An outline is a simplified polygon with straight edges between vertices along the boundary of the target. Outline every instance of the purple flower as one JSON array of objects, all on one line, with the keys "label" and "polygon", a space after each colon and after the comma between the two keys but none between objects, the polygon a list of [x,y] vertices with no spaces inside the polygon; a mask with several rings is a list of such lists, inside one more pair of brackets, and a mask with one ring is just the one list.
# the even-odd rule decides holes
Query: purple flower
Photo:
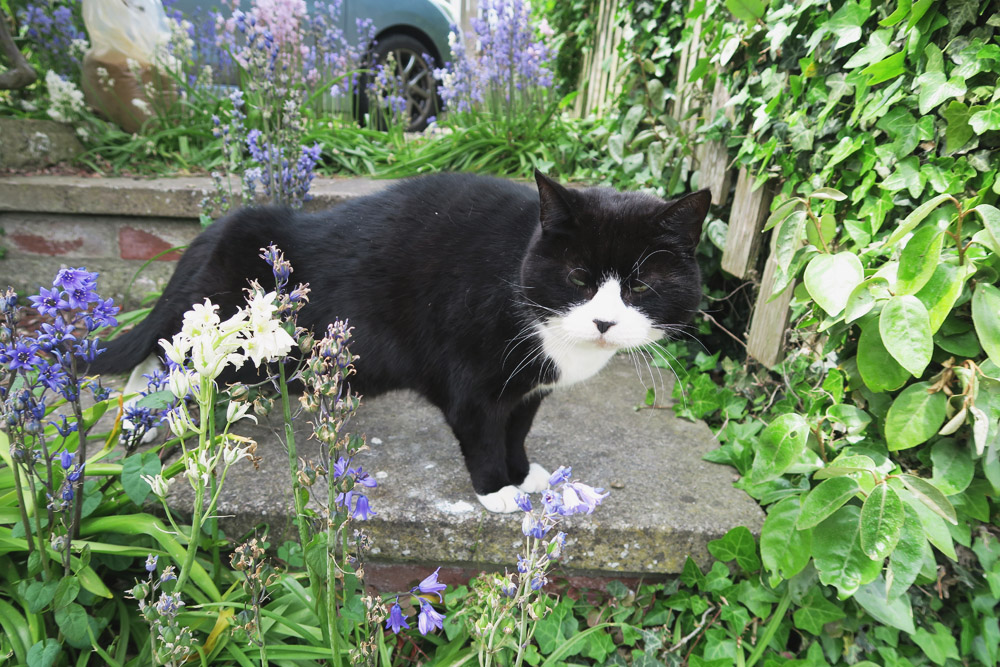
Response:
[{"label": "purple flower", "polygon": [[561,513],[568,515],[578,513],[585,513],[590,514],[603,499],[609,495],[600,488],[595,488],[580,482],[565,482],[561,488],[563,509]]},{"label": "purple flower", "polygon": [[21,339],[16,342],[12,351],[8,348],[0,352],[0,362],[8,364],[10,370],[15,370],[19,368],[30,368],[42,365],[45,361],[36,354],[40,346],[29,341],[31,339]]},{"label": "purple flower", "polygon": [[425,635],[435,629],[439,629],[443,628],[444,615],[439,613],[425,600],[421,598],[421,607],[418,620],[418,628],[421,634]]},{"label": "purple flower", "polygon": [[80,290],[86,291],[91,289],[95,286],[96,280],[96,274],[91,273],[83,268],[75,269],[68,268],[59,270],[53,283],[53,287],[59,287],[69,292]]},{"label": "purple flower", "polygon": [[419,583],[415,590],[418,590],[425,594],[435,594],[439,597],[439,601],[444,601],[440,593],[441,592],[447,589],[447,585],[443,584],[438,581],[438,575],[440,568],[439,566],[434,572]]},{"label": "purple flower", "polygon": [[545,536],[548,531],[550,530],[551,526],[547,525],[542,521],[538,521],[530,514],[526,514],[522,522],[522,531],[525,536],[532,537],[539,539]]},{"label": "purple flower", "polygon": [[515,494],[515,501],[518,506],[522,511],[527,512],[532,512],[532,504],[527,494],[521,493]]},{"label": "purple flower", "polygon": [[376,514],[370,507],[368,500],[364,495],[356,494],[356,503],[351,516],[356,519],[365,520]]},{"label": "purple flower", "polygon": [[147,558],[145,563],[145,567],[146,571],[151,573],[156,570],[157,564],[158,556],[154,554],[150,554]]},{"label": "purple flower", "polygon": [[75,457],[74,453],[67,450],[63,450],[60,455],[60,462],[61,466],[64,470],[68,470],[72,466]]},{"label": "purple flower", "polygon": [[40,314],[52,317],[57,317],[62,310],[68,310],[70,307],[68,302],[63,298],[64,294],[61,290],[55,288],[51,289],[41,288],[38,295],[29,296],[32,305]]},{"label": "purple flower", "polygon": [[385,626],[386,629],[391,629],[393,633],[398,634],[402,628],[409,629],[410,627],[406,622],[406,618],[403,613],[397,599],[397,600],[390,610],[390,614]]},{"label": "purple flower", "polygon": [[551,474],[549,480],[548,479],[549,486],[554,487],[561,483],[570,480],[572,467],[560,466],[556,471]]}]

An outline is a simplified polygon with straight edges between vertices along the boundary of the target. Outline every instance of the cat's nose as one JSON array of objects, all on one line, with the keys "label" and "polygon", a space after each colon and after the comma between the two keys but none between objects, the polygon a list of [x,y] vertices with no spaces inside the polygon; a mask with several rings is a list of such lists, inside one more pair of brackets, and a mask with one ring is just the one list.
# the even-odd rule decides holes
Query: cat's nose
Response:
[{"label": "cat's nose", "polygon": [[607,332],[610,328],[616,324],[616,322],[610,321],[606,321],[595,319],[593,321],[600,333],[603,334]]}]

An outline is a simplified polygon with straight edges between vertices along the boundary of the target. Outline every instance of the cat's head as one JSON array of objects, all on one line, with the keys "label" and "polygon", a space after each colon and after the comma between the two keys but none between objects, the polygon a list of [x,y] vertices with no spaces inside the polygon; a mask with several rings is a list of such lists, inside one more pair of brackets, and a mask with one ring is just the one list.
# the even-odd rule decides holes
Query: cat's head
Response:
[{"label": "cat's head", "polygon": [[609,188],[566,189],[537,170],[540,224],[522,266],[521,284],[542,332],[551,348],[617,350],[655,342],[689,321],[698,307],[701,293],[700,274],[694,253],[712,196],[705,189],[668,202],[646,193],[622,193]]}]

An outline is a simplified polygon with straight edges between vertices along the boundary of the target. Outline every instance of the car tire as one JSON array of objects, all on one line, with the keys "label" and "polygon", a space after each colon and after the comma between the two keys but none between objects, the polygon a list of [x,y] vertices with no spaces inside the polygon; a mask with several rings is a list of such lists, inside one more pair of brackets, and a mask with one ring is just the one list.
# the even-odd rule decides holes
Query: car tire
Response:
[{"label": "car tire", "polygon": [[[424,55],[432,52],[424,43],[410,35],[396,33],[381,36],[371,51],[372,62],[385,65],[391,53],[395,58],[397,75],[405,81],[406,116],[409,120],[406,131],[419,132],[427,127],[429,119],[437,114],[439,106],[437,82],[433,74],[433,66]],[[363,115],[370,107],[367,95],[363,95],[359,103]],[[384,119],[378,118],[379,127],[385,126]]]}]

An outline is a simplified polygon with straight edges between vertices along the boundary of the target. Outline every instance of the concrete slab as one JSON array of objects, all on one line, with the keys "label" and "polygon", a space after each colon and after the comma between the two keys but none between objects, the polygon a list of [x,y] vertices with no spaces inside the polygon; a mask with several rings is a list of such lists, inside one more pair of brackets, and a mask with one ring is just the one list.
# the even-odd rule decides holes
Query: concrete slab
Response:
[{"label": "concrete slab", "polygon": [[[569,536],[564,565],[575,571],[630,574],[679,573],[688,555],[704,565],[710,558],[705,545],[739,524],[758,532],[764,516],[754,500],[732,487],[734,470],[703,461],[700,456],[718,445],[706,424],[679,420],[670,409],[636,409],[646,391],[629,359],[619,357],[595,379],[549,396],[543,403],[527,443],[530,458],[551,470],[561,465],[572,465],[574,477],[612,493],[591,516],[574,517],[563,525]],[[377,516],[364,525],[374,541],[372,560],[398,563],[419,562],[442,565],[504,566],[514,564],[521,541],[520,515],[489,514],[478,504],[454,438],[438,410],[415,395],[396,393],[365,401],[350,430],[367,435],[371,447],[354,459],[378,479],[379,486],[368,494]],[[243,430],[257,440],[263,460],[259,473],[243,462],[230,471],[219,506],[224,531],[236,537],[264,523],[270,524],[272,540],[290,535],[291,484],[286,451],[268,425]],[[297,425],[300,457],[317,457],[316,442],[302,443],[311,429],[303,418]],[[190,493],[176,496],[177,509],[190,508]],[[670,383],[667,372],[656,383]]]}]

